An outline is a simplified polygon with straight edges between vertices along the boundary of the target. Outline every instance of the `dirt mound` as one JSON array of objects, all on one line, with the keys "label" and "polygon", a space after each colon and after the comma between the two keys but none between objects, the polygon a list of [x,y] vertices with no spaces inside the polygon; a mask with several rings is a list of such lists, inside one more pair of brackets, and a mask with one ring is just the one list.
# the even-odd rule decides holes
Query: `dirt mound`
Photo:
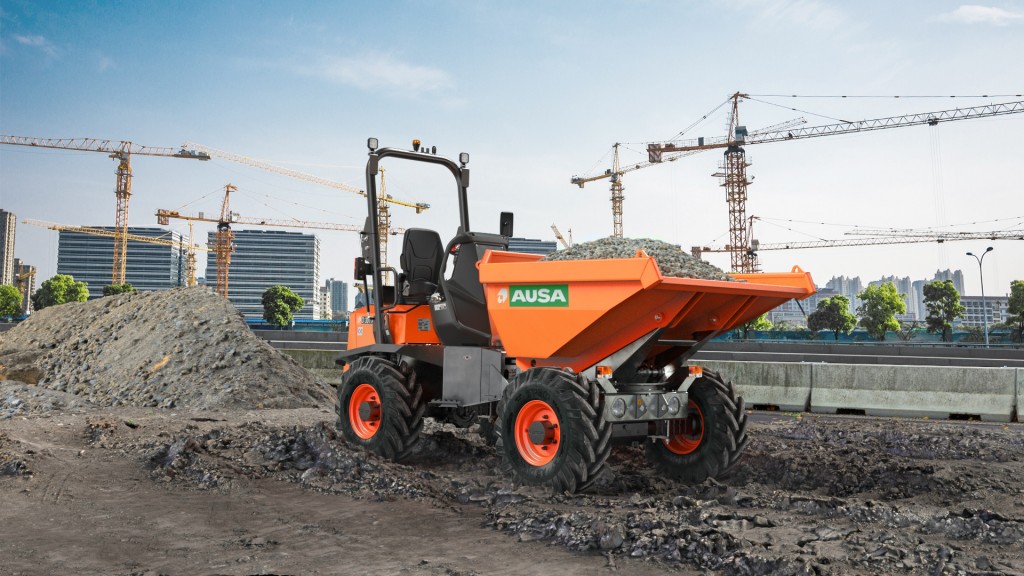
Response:
[{"label": "dirt mound", "polygon": [[736,281],[715,266],[686,254],[677,246],[660,240],[607,237],[599,240],[577,244],[567,249],[554,252],[544,257],[542,261],[634,258],[638,249],[643,250],[657,262],[660,271],[666,276],[712,280]]},{"label": "dirt mound", "polygon": [[84,303],[72,303],[43,309],[0,337],[0,379],[19,379],[18,375],[30,375],[29,384],[85,398],[95,405],[206,409],[217,408],[286,408],[330,406],[330,388],[325,383],[251,333],[240,314],[228,301],[205,288],[183,288],[164,291],[111,296]]}]

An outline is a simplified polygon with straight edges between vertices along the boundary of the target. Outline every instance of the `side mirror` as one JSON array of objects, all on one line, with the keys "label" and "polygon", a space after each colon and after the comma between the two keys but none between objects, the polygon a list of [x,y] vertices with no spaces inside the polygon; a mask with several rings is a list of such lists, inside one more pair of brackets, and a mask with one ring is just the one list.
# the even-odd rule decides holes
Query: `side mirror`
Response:
[{"label": "side mirror", "polygon": [[509,238],[513,236],[513,227],[514,215],[510,212],[502,212],[500,215],[500,220],[499,225],[500,235]]},{"label": "side mirror", "polygon": [[370,274],[370,266],[363,257],[356,257],[354,263],[354,279],[358,281],[364,280],[366,276]]}]

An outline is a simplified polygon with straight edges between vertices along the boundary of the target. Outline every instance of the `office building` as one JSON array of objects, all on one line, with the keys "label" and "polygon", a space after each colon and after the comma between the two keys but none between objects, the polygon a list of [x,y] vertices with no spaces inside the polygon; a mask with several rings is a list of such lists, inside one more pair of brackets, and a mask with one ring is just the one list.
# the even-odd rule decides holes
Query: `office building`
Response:
[{"label": "office building", "polygon": [[987,323],[990,329],[994,324],[1007,322],[1009,315],[1009,296],[986,296],[983,301],[982,296],[961,296],[960,302],[965,308],[964,316],[959,321],[960,326],[966,326],[985,327],[985,315],[982,311],[987,312]]},{"label": "office building", "polygon": [[0,285],[9,285],[14,283],[14,259],[15,239],[16,217],[13,213],[0,209]]},{"label": "office building", "polygon": [[[248,319],[259,319],[263,317],[262,295],[265,290],[276,285],[286,286],[302,298],[306,304],[293,316],[297,319],[315,320],[320,317],[319,265],[319,239],[314,235],[282,231],[252,230],[233,231],[233,251],[231,255],[228,273],[228,298]],[[206,274],[207,281],[216,289],[216,273],[217,257],[215,251],[209,253]],[[210,231],[207,243],[212,251],[216,246],[216,231]]]},{"label": "office building", "polygon": [[330,292],[330,305],[331,317],[334,319],[344,319],[348,317],[348,283],[331,278],[326,281],[326,286]]},{"label": "office building", "polygon": [[[103,288],[112,282],[114,238],[105,236],[100,236],[65,230],[59,231],[57,274],[71,275],[77,281],[85,282],[88,286],[90,299],[102,297]],[[176,246],[128,240],[125,267],[125,281],[139,291],[164,290],[186,284],[185,257]],[[161,228],[129,227],[128,234],[163,239],[178,243],[182,240],[181,235]],[[112,232],[114,227],[93,227]]]},{"label": "office building", "polygon": [[555,241],[544,241],[537,239],[515,238],[510,238],[508,250],[512,252],[546,255],[556,251],[558,246]]}]

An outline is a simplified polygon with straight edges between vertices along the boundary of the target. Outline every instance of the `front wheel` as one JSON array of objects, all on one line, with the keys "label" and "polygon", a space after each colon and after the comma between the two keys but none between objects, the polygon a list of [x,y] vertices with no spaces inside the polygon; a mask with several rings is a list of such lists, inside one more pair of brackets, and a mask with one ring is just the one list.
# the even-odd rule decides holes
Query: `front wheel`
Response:
[{"label": "front wheel", "polygon": [[345,374],[339,388],[336,408],[338,417],[337,428],[345,440],[390,460],[398,460],[407,455],[418,440],[423,423],[424,405],[422,401],[422,390],[416,381],[415,373],[411,371],[407,377],[394,363],[379,357],[367,356],[356,359]]},{"label": "front wheel", "polygon": [[503,467],[516,481],[528,484],[548,484],[557,491],[580,492],[591,485],[605,468],[610,449],[611,425],[605,421],[601,407],[601,396],[597,384],[564,371],[552,368],[535,368],[519,374],[505,390],[497,409],[498,417],[495,423],[496,447],[502,458]]},{"label": "front wheel", "polygon": [[709,478],[721,478],[731,471],[738,462],[748,440],[746,433],[747,418],[742,398],[737,396],[733,384],[724,380],[716,372],[704,371],[704,376],[693,383],[689,390],[689,410],[686,418],[670,420],[668,439],[653,439],[647,443],[646,456],[662,473],[688,484],[698,484]]}]

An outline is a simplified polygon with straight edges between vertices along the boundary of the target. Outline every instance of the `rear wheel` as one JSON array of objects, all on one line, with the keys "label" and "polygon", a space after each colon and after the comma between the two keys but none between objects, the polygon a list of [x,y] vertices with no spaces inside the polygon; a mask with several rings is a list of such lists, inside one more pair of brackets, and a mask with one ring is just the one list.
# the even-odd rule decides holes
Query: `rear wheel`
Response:
[{"label": "rear wheel", "polygon": [[424,405],[422,401],[422,391],[416,381],[415,373],[404,374],[393,362],[377,357],[368,356],[355,359],[338,387],[337,427],[346,441],[392,460],[397,460],[407,455],[418,440],[423,423]]},{"label": "rear wheel", "polygon": [[729,473],[738,462],[748,440],[746,433],[747,416],[744,411],[743,400],[736,395],[733,384],[724,380],[715,372],[705,371],[704,376],[693,383],[689,390],[690,401],[688,417],[669,421],[669,439],[654,439],[648,443],[646,452],[649,460],[664,474],[688,484],[697,484],[709,478],[719,478]]},{"label": "rear wheel", "polygon": [[558,491],[582,491],[591,485],[605,468],[610,449],[611,427],[602,415],[600,391],[596,384],[564,371],[552,368],[535,368],[519,374],[505,390],[497,409],[498,417],[495,426],[497,450],[502,457],[503,467],[516,481],[528,484],[548,484]]}]

